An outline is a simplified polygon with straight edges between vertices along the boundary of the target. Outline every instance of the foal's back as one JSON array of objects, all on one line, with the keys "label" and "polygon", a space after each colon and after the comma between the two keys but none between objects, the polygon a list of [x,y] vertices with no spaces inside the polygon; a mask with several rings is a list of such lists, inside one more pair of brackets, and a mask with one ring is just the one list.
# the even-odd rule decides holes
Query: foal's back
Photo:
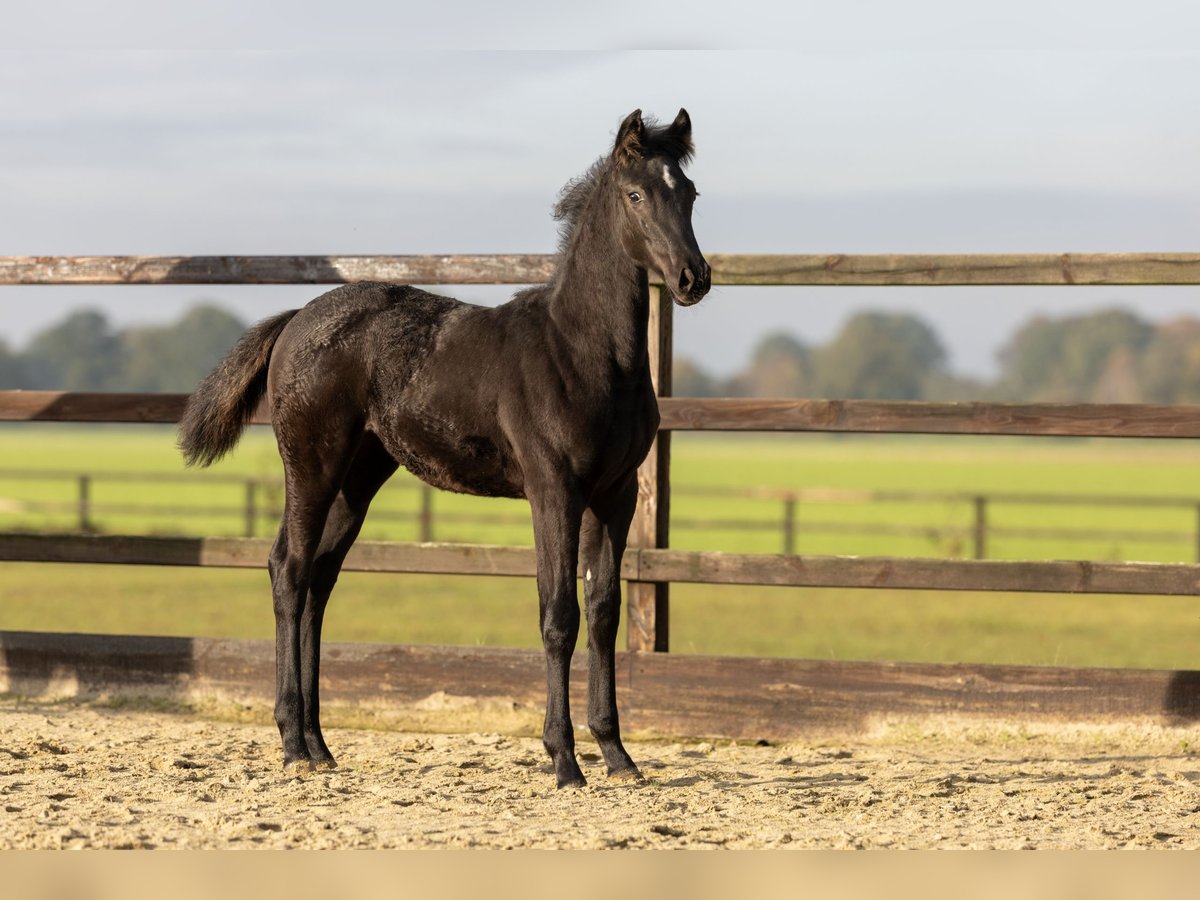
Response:
[{"label": "foal's back", "polygon": [[335,382],[344,389],[343,379],[351,375],[354,382],[363,381],[385,360],[392,376],[406,382],[428,354],[440,329],[455,310],[466,304],[408,286],[379,283],[356,283],[341,286],[316,298],[298,311],[281,335],[272,354],[268,378],[269,392],[273,403],[321,386],[321,382]]},{"label": "foal's back", "polygon": [[537,318],[533,296],[521,296],[499,308],[476,306],[408,286],[379,283],[359,283],[339,287],[309,302],[286,326],[271,356],[268,383],[274,425],[286,465],[289,456],[319,453],[322,442],[337,442],[337,435],[373,432],[394,460],[434,486],[459,492],[497,496],[522,496],[523,490],[509,440],[497,411],[506,378],[512,378],[513,348]]}]

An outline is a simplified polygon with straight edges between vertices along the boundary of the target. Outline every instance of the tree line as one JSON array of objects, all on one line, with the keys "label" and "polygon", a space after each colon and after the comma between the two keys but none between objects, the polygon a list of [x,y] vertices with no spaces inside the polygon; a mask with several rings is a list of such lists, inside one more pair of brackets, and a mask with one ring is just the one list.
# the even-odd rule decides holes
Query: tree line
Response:
[{"label": "tree line", "polygon": [[786,332],[770,333],[757,344],[746,367],[728,378],[713,377],[692,359],[676,357],[673,392],[681,396],[814,397],[908,400],[983,400],[1041,402],[1103,402],[1200,403],[1200,319],[1185,318],[1154,324],[1129,311],[1116,308],[1057,318],[1038,316],[1024,323],[1003,346],[998,356],[999,375],[991,382],[959,376],[946,369],[947,351],[935,330],[915,314],[866,312],[853,315],[829,343],[813,346]]},{"label": "tree line", "polygon": [[172,324],[115,329],[103,313],[89,308],[71,312],[61,321],[36,334],[22,351],[14,351],[0,340],[0,387],[81,391],[190,392],[248,327],[240,318],[214,305],[197,303]]},{"label": "tree line", "polygon": [[[828,343],[815,345],[780,330],[759,341],[745,367],[729,377],[716,377],[687,356],[676,356],[673,391],[678,396],[817,397],[909,400],[1018,400],[1023,401],[1200,403],[1200,319],[1183,318],[1156,324],[1120,308],[1073,316],[1032,318],[1019,328],[999,351],[999,377],[987,383],[949,372],[945,345],[935,330],[918,316],[905,313],[862,312],[852,316]],[[0,342],[0,388],[184,392],[190,391],[247,328],[245,321],[217,306],[201,302],[188,310],[174,323],[116,329],[99,310],[77,310],[39,333],[20,351]]]}]

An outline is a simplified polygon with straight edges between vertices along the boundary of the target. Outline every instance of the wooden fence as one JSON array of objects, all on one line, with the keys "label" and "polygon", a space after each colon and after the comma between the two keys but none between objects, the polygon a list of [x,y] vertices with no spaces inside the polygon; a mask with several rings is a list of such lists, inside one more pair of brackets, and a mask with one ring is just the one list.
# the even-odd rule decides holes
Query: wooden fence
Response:
[{"label": "wooden fence", "polygon": [[[799,534],[920,538],[952,550],[938,555],[959,556],[969,547],[973,559],[987,559],[992,538],[1056,542],[1104,542],[1189,546],[1192,556],[1200,563],[1200,497],[1143,496],[1123,494],[1067,494],[1042,492],[873,490],[821,487],[804,488],[691,486],[674,484],[672,496],[757,502],[753,516],[671,516],[671,526],[677,531],[776,533],[781,554],[796,555]],[[97,524],[99,518],[128,517],[170,519],[222,518],[237,521],[245,538],[274,533],[282,513],[283,479],[231,475],[19,468],[0,468],[0,482],[58,482],[69,487],[74,499],[30,500],[9,497],[0,514],[58,516],[60,522],[70,520],[78,533],[91,534],[114,530]],[[419,543],[463,540],[446,534],[446,526],[530,526],[529,514],[438,510],[435,489],[416,480],[393,480],[375,500],[371,521],[412,524]],[[1191,513],[1191,530],[1053,527],[996,525],[990,514],[996,506],[1185,510]],[[932,504],[964,507],[969,521],[959,525],[942,522],[835,520],[801,517],[801,510],[814,507]],[[172,484],[209,491],[222,486],[239,490],[241,503],[134,503],[118,500],[96,501],[94,489],[97,484]],[[408,509],[390,508],[381,503],[392,492],[412,496]],[[771,517],[756,507],[777,504],[777,512]]]},{"label": "wooden fence", "polygon": [[[627,704],[634,695],[638,651],[666,651],[669,646],[669,585],[673,582],[803,586],[1200,595],[1200,565],[1067,561],[1023,562],[876,557],[825,557],[680,551],[669,549],[670,435],[675,430],[711,430],[1181,438],[1200,438],[1200,408],[1139,404],[1029,404],[671,398],[671,302],[656,291],[650,308],[651,364],[662,411],[661,433],[639,475],[639,506],[622,574],[628,581],[628,656],[623,657],[621,694]],[[1200,285],[1200,254],[710,256],[716,285]],[[434,257],[0,257],[0,284],[330,284],[369,279],[431,284],[532,283],[546,279],[554,260],[543,256],[446,256]],[[768,723],[772,736],[788,736],[811,718],[795,698],[812,698],[810,665],[799,661],[707,661],[699,668],[682,658],[664,670],[677,673],[661,686],[690,698],[686,685],[700,676],[709,687],[727,673],[740,692],[721,703],[702,697],[693,701],[709,710],[687,728],[693,733],[745,735],[748,721]],[[263,566],[268,546],[264,540],[0,534],[0,560],[183,565]],[[350,570],[532,576],[535,564],[531,548],[362,542],[346,561]],[[176,422],[184,396],[0,391],[0,420],[78,422]],[[1141,679],[1128,704],[1105,702],[1105,690],[1127,676],[1082,676],[1069,670],[1048,670],[1033,678],[1042,692],[1050,685],[1100,684],[1087,703],[1073,703],[1065,694],[1054,708],[1087,716],[1144,714],[1195,715],[1196,678],[1190,673],[1165,673]],[[895,709],[912,673],[885,666],[841,669],[842,682],[864,716],[872,709]],[[1009,676],[991,667],[954,667],[947,677],[959,685],[923,709],[941,711],[969,709]],[[30,636],[0,635],[0,647],[14,648],[4,658],[38,671],[55,664],[84,666],[74,643],[47,638],[30,651]],[[134,653],[140,645],[131,637],[116,652]],[[110,671],[113,661],[93,662],[89,671]],[[430,663],[447,672],[448,656]],[[929,685],[927,672],[915,680]]]}]

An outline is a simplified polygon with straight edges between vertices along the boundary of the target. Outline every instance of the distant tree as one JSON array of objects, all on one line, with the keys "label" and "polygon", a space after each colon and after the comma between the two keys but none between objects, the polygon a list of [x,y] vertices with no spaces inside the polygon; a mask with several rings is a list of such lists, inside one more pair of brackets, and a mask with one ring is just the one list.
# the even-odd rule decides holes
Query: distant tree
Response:
[{"label": "distant tree", "polygon": [[1140,360],[1135,348],[1127,345],[1115,347],[1109,354],[1103,368],[1099,373],[1088,397],[1090,401],[1100,403],[1131,403],[1140,401],[1144,393],[1139,374]]},{"label": "distant tree", "polygon": [[106,317],[96,310],[81,310],[70,313],[62,322],[36,334],[23,356],[30,386],[45,389],[86,390],[104,390],[110,388],[120,366],[119,341],[110,328]]},{"label": "distant tree", "polygon": [[820,348],[815,355],[816,378],[822,396],[840,398],[885,399],[905,400],[920,399],[927,379],[945,365],[946,352],[936,333],[921,319],[910,314],[866,312],[854,315],[830,343]]},{"label": "distant tree", "polygon": [[810,356],[809,348],[801,341],[793,335],[786,332],[779,331],[768,334],[758,343],[752,353],[752,362],[757,363],[768,362],[780,358],[794,359],[802,362],[807,363]]},{"label": "distant tree", "polygon": [[1005,395],[1012,399],[1034,399],[1038,393],[1044,391],[1057,365],[1057,355],[1062,339],[1063,328],[1061,322],[1039,315],[1026,322],[998,352],[998,359],[1001,367],[1000,388]]},{"label": "distant tree", "polygon": [[719,381],[688,357],[677,357],[673,360],[672,381],[672,393],[677,396],[691,396],[698,397],[719,396],[722,392]]},{"label": "distant tree", "polygon": [[246,329],[246,323],[225,310],[210,304],[200,304],[190,308],[178,322],[169,325],[132,328],[125,331],[120,338],[122,366],[117,381],[121,389],[143,391],[190,392],[203,376],[220,360]]},{"label": "distant tree", "polygon": [[762,339],[754,349],[749,366],[729,381],[727,392],[734,396],[781,397],[801,397],[811,395],[813,390],[812,353],[806,345],[792,335],[784,332],[774,332]]},{"label": "distant tree", "polygon": [[[1001,368],[1000,392],[1011,399],[1053,401],[1088,401],[1094,397],[1102,375],[1110,365],[1125,367],[1127,384],[1118,392],[1132,397],[1138,390],[1127,382],[1137,368],[1128,361],[1116,363],[1111,361],[1118,351],[1126,352],[1131,359],[1138,359],[1155,335],[1151,325],[1128,311],[1117,308],[1088,314],[1054,319],[1039,316],[1022,326],[1000,353]],[[1107,390],[1111,395],[1117,374],[1114,368]]]},{"label": "distant tree", "polygon": [[20,389],[30,387],[23,358],[18,354],[12,352],[4,341],[0,339],[0,389]]},{"label": "distant tree", "polygon": [[190,391],[245,331],[245,323],[232,314],[211,304],[198,304],[187,311],[177,322],[163,326],[135,327],[115,334],[104,314],[90,309],[71,312],[65,319],[37,334],[23,353],[16,357],[0,345],[0,380],[6,385],[48,389],[85,390],[133,390],[183,392]]},{"label": "distant tree", "polygon": [[1181,318],[1158,325],[1153,338],[1143,351],[1138,368],[1143,400],[1147,402],[1168,403],[1200,403],[1200,319]]}]

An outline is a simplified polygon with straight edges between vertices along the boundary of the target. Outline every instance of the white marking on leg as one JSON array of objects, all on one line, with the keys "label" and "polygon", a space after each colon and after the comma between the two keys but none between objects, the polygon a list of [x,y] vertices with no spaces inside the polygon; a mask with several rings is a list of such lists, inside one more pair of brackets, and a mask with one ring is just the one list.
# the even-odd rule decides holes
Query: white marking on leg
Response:
[{"label": "white marking on leg", "polygon": [[665,182],[669,188],[674,189],[676,185],[676,183],[670,172],[668,163],[663,165],[663,177]]},{"label": "white marking on leg", "polygon": [[589,582],[592,580],[592,574],[590,568],[586,570],[585,576],[585,580]]}]

